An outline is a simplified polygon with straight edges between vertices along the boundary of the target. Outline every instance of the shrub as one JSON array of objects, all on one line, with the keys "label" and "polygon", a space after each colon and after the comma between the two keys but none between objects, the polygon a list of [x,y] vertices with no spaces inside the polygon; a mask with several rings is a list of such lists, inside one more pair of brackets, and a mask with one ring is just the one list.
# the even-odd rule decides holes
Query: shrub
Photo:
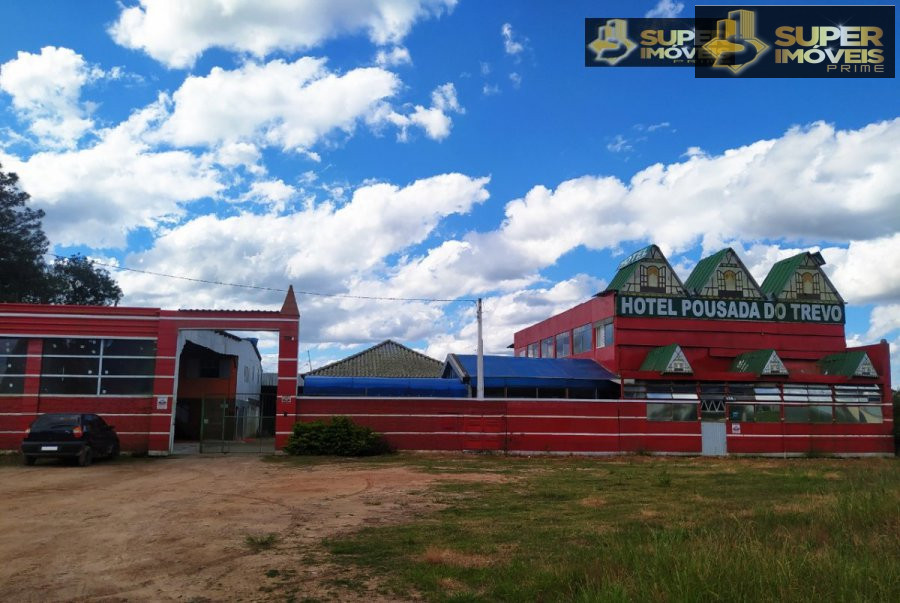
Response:
[{"label": "shrub", "polygon": [[342,416],[335,416],[328,422],[322,420],[308,423],[296,423],[284,449],[288,454],[299,455],[371,456],[390,452],[389,446],[382,436],[369,428],[355,424],[349,418]]}]

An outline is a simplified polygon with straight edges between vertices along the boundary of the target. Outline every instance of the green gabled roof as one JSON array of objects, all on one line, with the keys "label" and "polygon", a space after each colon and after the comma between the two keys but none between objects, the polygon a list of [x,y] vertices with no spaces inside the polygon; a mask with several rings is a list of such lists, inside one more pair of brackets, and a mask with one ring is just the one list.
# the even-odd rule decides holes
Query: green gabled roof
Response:
[{"label": "green gabled roof", "polygon": [[620,269],[616,274],[613,279],[604,291],[619,291],[631,277],[636,269],[638,263],[632,263]]},{"label": "green gabled roof", "polygon": [[[653,371],[662,373],[667,371],[675,355],[679,353],[683,356],[683,352],[678,344],[668,344],[670,345],[655,348],[649,351],[640,368],[643,371]],[[689,371],[690,367],[688,363]]]},{"label": "green gabled roof", "polygon": [[767,297],[777,297],[786,287],[791,277],[795,272],[803,263],[809,252],[805,252],[795,256],[789,257],[774,264],[760,287],[762,294]]},{"label": "green gabled roof", "polygon": [[828,355],[819,361],[819,367],[823,374],[849,377],[858,376],[878,376],[876,375],[869,375],[857,374],[862,364],[867,361],[868,368],[874,371],[867,354],[864,350],[856,350]]},{"label": "green gabled roof", "polygon": [[695,293],[701,289],[708,281],[714,272],[716,268],[731,248],[726,248],[716,253],[701,260],[696,266],[684,284],[686,291],[690,294]]},{"label": "green gabled roof", "polygon": [[767,365],[773,354],[777,357],[777,354],[774,349],[763,349],[746,352],[736,357],[732,363],[729,371],[733,372],[752,373],[758,376],[763,374]]}]

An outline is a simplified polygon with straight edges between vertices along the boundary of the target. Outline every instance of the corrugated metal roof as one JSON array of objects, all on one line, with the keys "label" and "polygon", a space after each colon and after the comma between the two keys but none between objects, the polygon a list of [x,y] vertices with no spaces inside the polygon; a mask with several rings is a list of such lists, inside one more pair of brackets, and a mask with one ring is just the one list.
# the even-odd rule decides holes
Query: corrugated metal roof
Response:
[{"label": "corrugated metal roof", "polygon": [[637,263],[631,263],[618,271],[610,283],[604,291],[616,291],[620,290],[633,274],[637,266]]},{"label": "corrugated metal roof", "polygon": [[774,349],[762,349],[743,353],[735,358],[730,368],[732,372],[752,373],[758,376],[762,374],[765,370],[767,365],[774,353],[777,359],[777,354]]},{"label": "corrugated metal roof", "polygon": [[819,362],[819,366],[823,375],[833,375],[849,377],[862,376],[857,373],[864,361],[868,359],[867,353],[863,350],[853,350],[840,353],[832,354],[822,358]]},{"label": "corrugated metal roof", "polygon": [[685,282],[684,286],[689,294],[694,294],[702,289],[714,272],[717,266],[721,263],[725,256],[731,249],[727,248],[703,259],[698,263]]},{"label": "corrugated metal roof", "polygon": [[440,377],[443,366],[441,362],[391,340],[387,340],[339,361],[318,368],[303,375],[320,376],[353,377]]},{"label": "corrugated metal roof", "polygon": [[[485,385],[489,387],[500,386],[549,387],[567,387],[588,386],[592,383],[617,380],[617,376],[590,359],[575,359],[529,358],[506,356],[484,356]],[[445,365],[443,376],[447,378],[455,377],[474,385],[477,378],[477,355],[450,354]]]},{"label": "corrugated metal roof", "polygon": [[664,372],[668,367],[675,353],[679,348],[678,344],[669,344],[669,345],[651,349],[645,358],[640,368],[643,371],[647,371]]},{"label": "corrugated metal roof", "polygon": [[777,297],[784,289],[788,283],[790,278],[801,265],[808,254],[808,251],[795,256],[789,257],[774,264],[760,287],[762,294],[767,297]]}]

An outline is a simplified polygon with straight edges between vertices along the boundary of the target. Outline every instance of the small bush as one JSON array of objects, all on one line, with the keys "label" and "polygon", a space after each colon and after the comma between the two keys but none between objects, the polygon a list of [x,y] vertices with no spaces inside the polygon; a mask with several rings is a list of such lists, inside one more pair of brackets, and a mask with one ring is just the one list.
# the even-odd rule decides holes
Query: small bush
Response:
[{"label": "small bush", "polygon": [[347,417],[334,416],[330,422],[320,421],[305,423],[296,423],[284,449],[289,454],[298,455],[371,456],[390,452],[389,446],[382,436],[367,427],[357,425]]},{"label": "small bush", "polygon": [[277,534],[271,533],[263,535],[247,535],[245,539],[245,544],[255,553],[272,548],[278,540]]}]

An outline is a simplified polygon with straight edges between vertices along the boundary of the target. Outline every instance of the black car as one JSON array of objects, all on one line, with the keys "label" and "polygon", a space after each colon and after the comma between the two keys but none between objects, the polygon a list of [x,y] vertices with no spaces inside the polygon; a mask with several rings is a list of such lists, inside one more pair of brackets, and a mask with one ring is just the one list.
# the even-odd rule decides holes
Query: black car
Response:
[{"label": "black car", "polygon": [[48,413],[39,417],[31,424],[21,445],[26,465],[33,465],[38,458],[58,458],[76,460],[80,466],[90,465],[93,459],[99,457],[113,458],[119,455],[120,448],[119,439],[112,426],[108,425],[99,415],[86,413]]}]

